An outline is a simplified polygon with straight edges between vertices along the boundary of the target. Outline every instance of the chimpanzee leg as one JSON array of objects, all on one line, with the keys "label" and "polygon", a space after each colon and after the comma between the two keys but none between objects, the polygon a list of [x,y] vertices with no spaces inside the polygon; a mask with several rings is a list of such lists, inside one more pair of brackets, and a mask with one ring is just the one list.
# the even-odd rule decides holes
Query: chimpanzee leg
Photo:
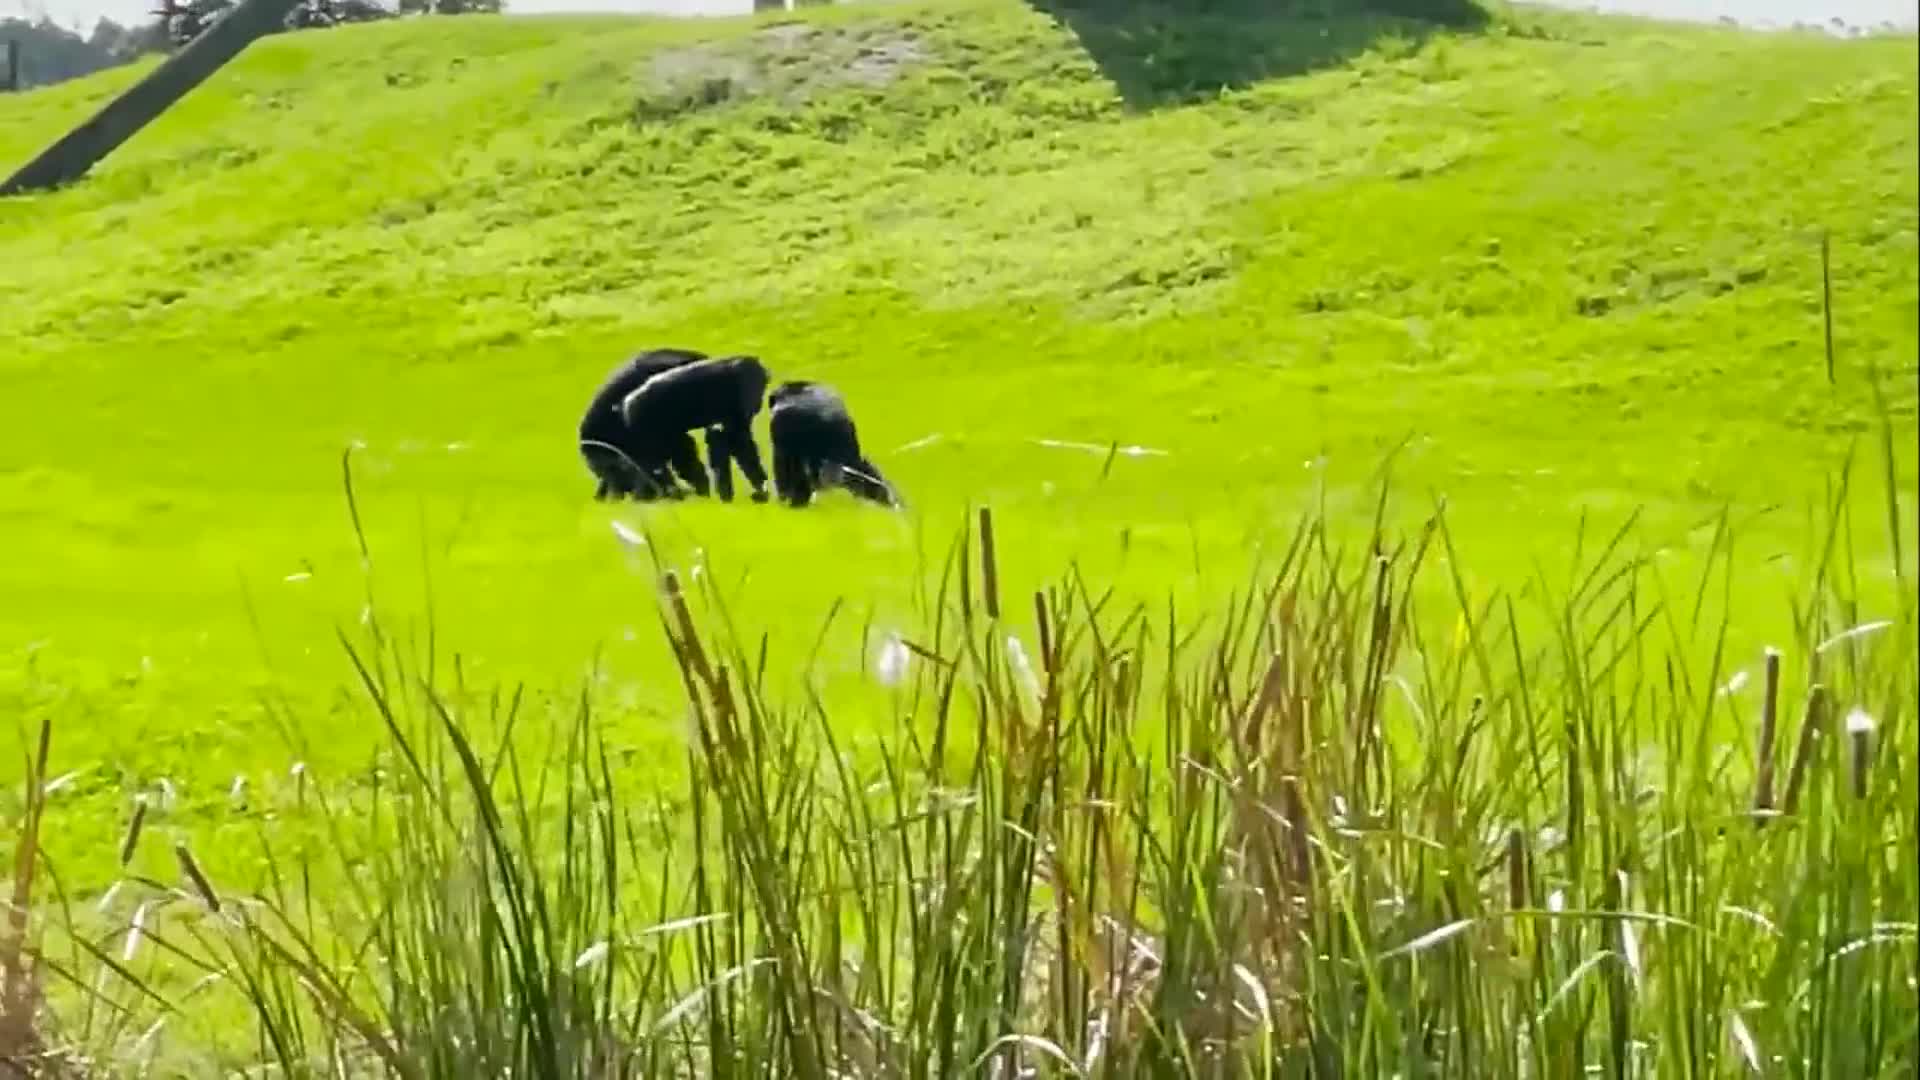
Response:
[{"label": "chimpanzee leg", "polygon": [[811,486],[808,481],[803,459],[796,454],[793,447],[775,441],[773,448],[774,485],[779,498],[791,506],[800,507],[807,503],[811,494]]},{"label": "chimpanzee leg", "polygon": [[797,506],[808,506],[824,487],[816,446],[809,443],[793,459],[793,474],[798,491]]},{"label": "chimpanzee leg", "polygon": [[[624,459],[615,483],[616,490],[641,502],[682,497],[683,493],[674,480],[672,463],[668,459],[655,457],[653,447],[644,451],[636,450],[635,456]],[[666,448],[669,453],[678,453],[677,449],[670,446]]]},{"label": "chimpanzee leg", "polygon": [[842,486],[857,497],[886,506],[897,506],[897,499],[889,483],[876,466],[863,457],[856,457],[853,461],[843,464]]},{"label": "chimpanzee leg", "polygon": [[695,440],[690,432],[681,435],[672,445],[671,467],[698,495],[705,496],[709,491],[707,475],[701,465]]},{"label": "chimpanzee leg", "polygon": [[704,432],[704,436],[715,495],[722,501],[731,502],[734,493],[730,444],[719,427],[707,427]]},{"label": "chimpanzee leg", "polygon": [[596,480],[593,498],[597,501],[604,501],[611,498],[617,499],[624,494],[629,482],[626,475],[628,468],[627,463],[608,447],[597,443],[582,441],[581,452],[584,462]]},{"label": "chimpanzee leg", "polygon": [[793,484],[791,475],[792,463],[791,456],[786,447],[776,438],[772,445],[772,481],[775,494],[781,501],[790,501]]},{"label": "chimpanzee leg", "polygon": [[792,461],[787,497],[789,504],[796,508],[808,506],[813,498],[816,486],[812,471],[803,461]]},{"label": "chimpanzee leg", "polygon": [[723,425],[723,435],[731,449],[731,455],[752,488],[752,497],[755,502],[765,502],[768,497],[768,477],[762,462],[757,444],[753,436],[750,417]]},{"label": "chimpanzee leg", "polygon": [[671,496],[674,492],[671,477],[664,469],[635,467],[629,471],[624,486],[623,494],[643,502]]},{"label": "chimpanzee leg", "polygon": [[636,470],[624,472],[611,483],[610,488],[612,497],[617,500],[629,498],[644,501],[653,497],[657,494],[652,483],[645,474]]}]

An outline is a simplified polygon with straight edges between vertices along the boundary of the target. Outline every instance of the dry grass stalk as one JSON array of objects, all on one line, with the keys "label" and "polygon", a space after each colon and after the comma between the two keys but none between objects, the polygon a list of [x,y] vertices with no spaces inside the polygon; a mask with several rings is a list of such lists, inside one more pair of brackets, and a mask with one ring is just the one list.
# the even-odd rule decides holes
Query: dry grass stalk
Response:
[{"label": "dry grass stalk", "polygon": [[671,570],[663,572],[662,583],[678,632],[674,645],[682,652],[692,668],[709,688],[713,687],[714,673],[701,646],[693,619],[677,574]]},{"label": "dry grass stalk", "polygon": [[221,900],[208,879],[200,868],[184,841],[174,843],[174,852],[182,873],[192,885],[195,892],[211,911],[217,913],[222,910]]},{"label": "dry grass stalk", "polygon": [[1508,903],[1510,910],[1523,910],[1530,907],[1530,860],[1523,831],[1516,826],[1508,830],[1506,849],[1508,888]]},{"label": "dry grass stalk", "polygon": [[1764,689],[1756,768],[1755,790],[1753,804],[1757,823],[1763,824],[1774,805],[1775,748],[1780,667],[1780,653],[1771,648],[1766,651]]},{"label": "dry grass stalk", "polygon": [[1000,613],[998,597],[999,586],[991,507],[981,507],[979,513],[979,523],[981,550],[983,601],[986,615],[991,620],[998,620]]},{"label": "dry grass stalk", "polygon": [[1874,723],[1870,715],[1860,709],[1854,709],[1848,715],[1846,727],[1850,745],[1850,778],[1853,797],[1857,800],[1864,800],[1868,794],[1872,760],[1872,740]]},{"label": "dry grass stalk", "polygon": [[34,880],[40,857],[38,842],[45,805],[44,783],[50,747],[50,720],[42,719],[36,755],[26,762],[24,811],[19,830],[13,869],[13,884],[8,905],[5,936],[0,939],[0,1062],[23,1075],[36,1075],[29,1064],[43,1060],[47,1048],[38,1026],[43,995],[38,968],[33,958],[30,917]]},{"label": "dry grass stalk", "polygon": [[1056,673],[1046,596],[1043,591],[1036,591],[1034,595],[1036,626],[1040,654],[1041,670],[1050,677]]},{"label": "dry grass stalk", "polygon": [[1810,688],[1801,730],[1794,758],[1790,765],[1786,788],[1782,802],[1782,813],[1792,814],[1796,811],[1808,769],[1817,750],[1825,713],[1825,688],[1816,684]]},{"label": "dry grass stalk", "polygon": [[142,795],[136,797],[134,811],[123,838],[119,856],[119,863],[122,869],[127,868],[135,854],[142,832],[148,808],[148,799]]}]

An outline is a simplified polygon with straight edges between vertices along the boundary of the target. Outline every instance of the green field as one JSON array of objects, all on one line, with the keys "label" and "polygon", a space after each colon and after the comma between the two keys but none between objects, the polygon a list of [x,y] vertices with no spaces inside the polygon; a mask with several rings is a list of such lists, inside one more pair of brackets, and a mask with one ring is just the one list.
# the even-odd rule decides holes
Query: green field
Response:
[{"label": "green field", "polygon": [[[283,789],[295,760],[322,784],[345,782],[385,742],[335,635],[356,630],[366,604],[476,688],[525,686],[531,717],[554,716],[591,684],[602,729],[638,790],[682,761],[686,696],[663,641],[649,556],[622,550],[609,520],[645,525],[663,562],[712,582],[747,639],[766,631],[768,694],[798,702],[805,668],[851,738],[887,728],[886,698],[864,678],[875,636],[925,624],[924,592],[973,506],[992,505],[1009,603],[1075,567],[1103,588],[1191,612],[1219,602],[1313,505],[1358,546],[1374,509],[1373,476],[1391,456],[1397,528],[1418,525],[1444,498],[1464,590],[1476,599],[1562,576],[1637,512],[1628,547],[1687,593],[1732,525],[1726,671],[1793,637],[1790,602],[1810,577],[1829,485],[1854,446],[1859,616],[1891,617],[1897,586],[1883,491],[1896,489],[1912,575],[1920,257],[1920,50],[1912,36],[1849,40],[1520,12],[1443,27],[1378,15],[1050,16],[1014,0],[844,6],[795,19],[437,18],[265,39],[67,191],[0,202],[0,705],[27,728],[53,717],[57,770],[78,770],[53,799],[46,848],[81,895],[105,888],[134,793],[175,792],[156,820],[244,880],[258,856],[222,848],[233,781]],[[846,393],[868,450],[911,504],[897,516],[833,497],[806,512],[742,503],[613,508],[595,503],[572,436],[588,394],[617,361],[656,344],[758,354],[778,377],[823,378]],[[0,100],[0,164],[21,162],[139,76],[150,63]],[[1827,379],[1820,252],[1830,234],[1835,378]],[[365,574],[341,479],[348,447],[372,571]],[[1458,618],[1441,587],[1425,616],[1444,630]]]}]

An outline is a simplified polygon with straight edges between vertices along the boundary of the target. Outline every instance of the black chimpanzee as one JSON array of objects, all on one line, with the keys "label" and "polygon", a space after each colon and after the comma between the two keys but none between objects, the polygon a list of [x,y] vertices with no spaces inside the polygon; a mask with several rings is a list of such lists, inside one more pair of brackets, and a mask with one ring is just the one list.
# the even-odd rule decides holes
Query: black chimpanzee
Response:
[{"label": "black chimpanzee", "polygon": [[619,406],[626,396],[654,375],[707,358],[705,353],[690,349],[664,348],[644,351],[611,371],[591,401],[578,429],[581,454],[598,480],[594,498],[629,496],[643,499],[680,494],[671,474],[675,471],[700,495],[708,491],[707,477],[690,432],[679,432],[676,439],[668,432],[665,453],[654,449],[661,441],[627,424]]},{"label": "black chimpanzee", "polygon": [[613,370],[594,395],[579,426],[579,450],[597,481],[594,499],[628,496],[644,499],[679,494],[671,472],[676,471],[698,494],[707,494],[708,484],[692,434],[682,429],[667,445],[667,452],[647,461],[642,460],[657,441],[627,424],[620,407],[627,395],[654,376],[707,358],[701,351],[662,347],[642,352]]},{"label": "black chimpanzee", "polygon": [[795,507],[808,505],[817,487],[841,486],[857,497],[891,507],[900,505],[896,494],[877,468],[861,454],[855,426],[840,394],[824,384],[802,380],[785,381],[768,397],[775,486],[784,501]]},{"label": "black chimpanzee", "polygon": [[703,359],[674,367],[650,378],[626,395],[619,407],[628,429],[635,432],[639,453],[634,456],[644,470],[656,468],[694,429],[704,429],[714,490],[722,500],[731,501],[733,493],[731,466],[736,461],[753,490],[753,501],[767,501],[767,477],[752,432],[752,420],[759,411],[769,378],[766,369],[756,356],[738,355]]}]

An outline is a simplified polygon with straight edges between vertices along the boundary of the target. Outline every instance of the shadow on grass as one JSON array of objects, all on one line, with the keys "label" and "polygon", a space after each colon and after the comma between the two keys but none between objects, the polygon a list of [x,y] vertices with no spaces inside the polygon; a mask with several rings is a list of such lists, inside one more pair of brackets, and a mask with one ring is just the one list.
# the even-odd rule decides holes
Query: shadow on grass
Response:
[{"label": "shadow on grass", "polygon": [[1341,64],[1391,38],[1417,44],[1436,31],[1475,32],[1490,23],[1488,13],[1472,0],[1071,0],[1028,0],[1029,5],[1070,29],[1104,75],[1113,82],[1129,108],[1144,110],[1189,103],[1269,79],[1296,75]]}]

